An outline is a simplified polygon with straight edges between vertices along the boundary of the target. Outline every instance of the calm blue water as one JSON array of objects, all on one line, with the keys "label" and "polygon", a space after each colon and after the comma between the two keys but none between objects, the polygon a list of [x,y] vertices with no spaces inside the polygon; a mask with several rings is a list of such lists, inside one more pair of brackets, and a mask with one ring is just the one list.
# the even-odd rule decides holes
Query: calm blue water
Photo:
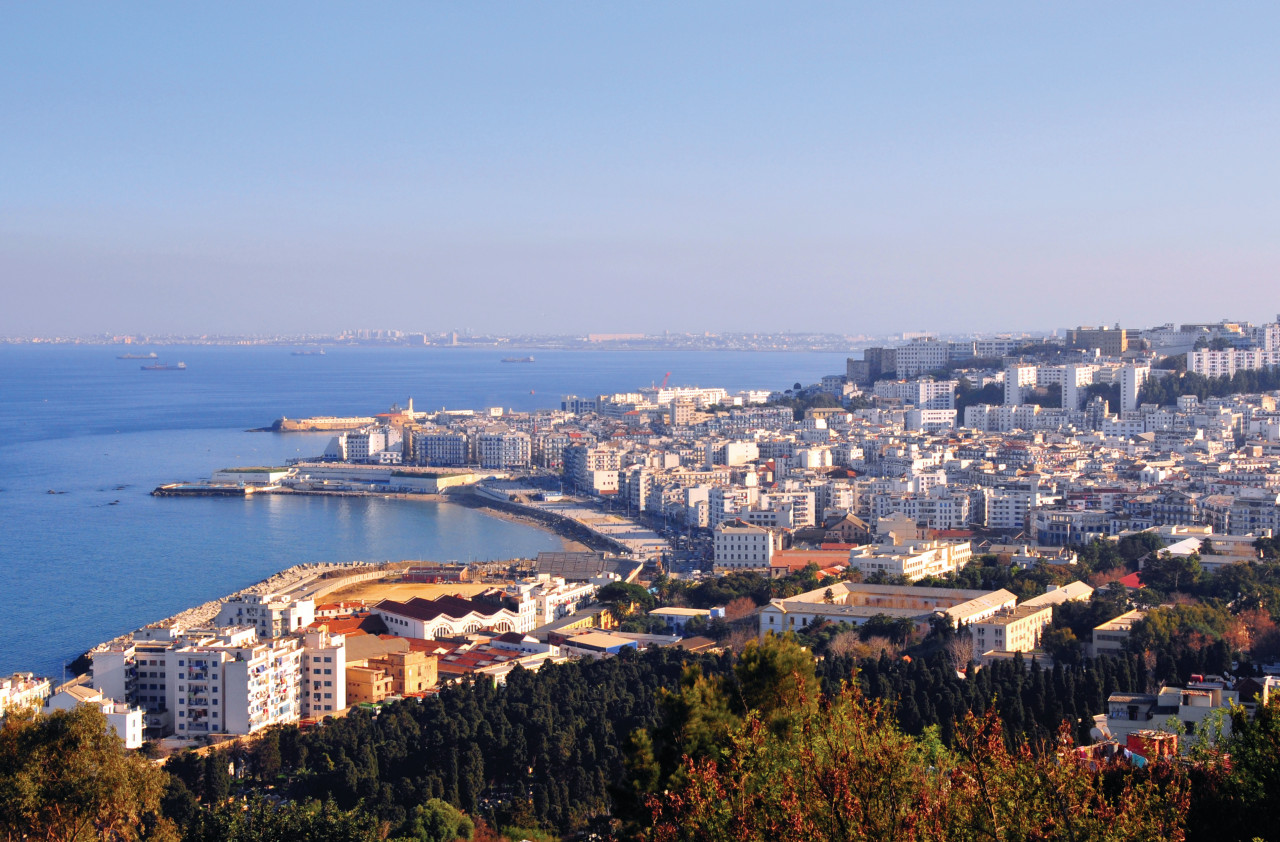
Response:
[{"label": "calm blue water", "polygon": [[696,352],[537,352],[534,365],[501,364],[513,352],[452,349],[340,349],[298,358],[281,348],[155,348],[163,361],[188,363],[186,372],[143,372],[140,362],[117,360],[115,348],[0,346],[0,675],[23,669],[57,676],[63,664],[97,642],[246,586],[292,564],[314,561],[429,559],[460,560],[524,557],[561,546],[555,536],[458,506],[399,500],[301,497],[246,500],[152,498],[149,490],[164,482],[205,479],[218,467],[270,463],[321,452],[328,436],[245,433],[282,415],[369,414],[414,397],[415,409],[502,406],[519,410],[558,405],[561,393],[592,394],[636,389],[672,373],[671,383],[732,388],[781,388],[844,370],[843,354]]}]

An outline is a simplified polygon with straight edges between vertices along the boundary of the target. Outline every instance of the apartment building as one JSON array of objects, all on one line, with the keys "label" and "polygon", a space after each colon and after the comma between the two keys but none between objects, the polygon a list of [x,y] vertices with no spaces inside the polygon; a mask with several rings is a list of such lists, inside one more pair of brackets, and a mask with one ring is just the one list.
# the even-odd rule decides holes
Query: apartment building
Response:
[{"label": "apartment building", "polygon": [[344,635],[329,633],[324,625],[318,628],[306,630],[303,635],[301,665],[301,717],[322,718],[339,712],[347,706],[346,693],[346,644]]},{"label": "apartment building", "polygon": [[415,431],[412,436],[413,458],[416,464],[422,465],[444,467],[462,466],[469,463],[469,443],[467,434],[459,431]]},{"label": "apartment building", "polygon": [[1261,348],[1233,348],[1224,350],[1194,350],[1187,353],[1187,368],[1189,372],[1209,377],[1232,377],[1237,371],[1256,370],[1280,366],[1280,347],[1269,350]]},{"label": "apartment building", "polygon": [[21,710],[38,710],[44,705],[46,698],[50,695],[51,681],[47,678],[40,678],[29,672],[18,672],[0,680],[0,720],[9,713]]},{"label": "apartment building", "polygon": [[901,576],[911,582],[932,576],[943,576],[957,571],[968,563],[972,555],[971,542],[955,542],[903,540],[893,536],[889,541],[855,548],[849,554],[849,568],[861,571],[864,576],[879,573],[889,576]]},{"label": "apartment building", "polygon": [[975,652],[983,656],[988,652],[1029,652],[1039,647],[1043,630],[1052,623],[1053,605],[1024,605],[1003,610],[995,615],[971,624],[969,629],[975,643]]},{"label": "apartment building", "polygon": [[297,632],[313,623],[315,619],[314,601],[309,599],[296,599],[287,595],[271,593],[261,594],[251,593],[229,598],[222,606],[214,622],[215,626],[249,626],[254,628],[260,639],[273,639]]},{"label": "apartment building", "polygon": [[751,525],[739,519],[722,521],[713,528],[713,549],[714,567],[716,571],[729,572],[747,570],[768,570],[772,562],[774,547],[773,533],[767,528]]},{"label": "apartment building", "polygon": [[522,432],[503,431],[482,433],[477,440],[478,459],[481,467],[486,469],[505,470],[528,467],[532,458],[532,444],[529,434]]},{"label": "apartment building", "polygon": [[174,733],[180,737],[199,737],[215,734],[247,735],[272,725],[296,722],[301,714],[302,647],[297,637],[258,642],[252,628],[186,632],[164,655],[168,709],[174,712]]},{"label": "apartment building", "polygon": [[99,709],[106,720],[108,732],[120,738],[125,749],[131,750],[140,748],[144,740],[144,710],[104,696],[103,692],[85,684],[74,684],[60,690],[49,698],[46,707],[47,712],[62,710],[70,711],[81,705],[87,705]]},{"label": "apartment building", "polygon": [[922,409],[931,409],[946,410],[955,408],[955,395],[958,384],[957,380],[935,380],[930,377],[907,381],[880,380],[873,386],[873,394],[878,397],[902,401]]}]

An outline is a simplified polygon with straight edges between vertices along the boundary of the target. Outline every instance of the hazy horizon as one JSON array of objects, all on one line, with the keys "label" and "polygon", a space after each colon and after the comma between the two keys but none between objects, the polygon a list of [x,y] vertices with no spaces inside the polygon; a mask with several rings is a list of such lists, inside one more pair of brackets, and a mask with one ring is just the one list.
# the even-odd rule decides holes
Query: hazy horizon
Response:
[{"label": "hazy horizon", "polygon": [[8,4],[0,31],[0,102],[9,129],[0,135],[1,335],[331,333],[360,327],[529,334],[720,332],[942,333],[1271,318],[1278,312],[1280,119],[1274,42],[1280,11],[1275,5],[1021,4],[810,6],[747,3],[338,6],[329,4],[187,5]]}]

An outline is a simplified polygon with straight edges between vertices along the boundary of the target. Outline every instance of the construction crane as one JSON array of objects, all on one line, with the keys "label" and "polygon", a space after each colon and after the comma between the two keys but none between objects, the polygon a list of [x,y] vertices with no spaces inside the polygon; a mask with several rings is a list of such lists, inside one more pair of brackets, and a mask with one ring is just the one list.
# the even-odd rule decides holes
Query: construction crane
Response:
[{"label": "construction crane", "polygon": [[660,388],[664,389],[667,387],[668,381],[671,375],[671,372],[666,372],[663,380],[661,384]]}]

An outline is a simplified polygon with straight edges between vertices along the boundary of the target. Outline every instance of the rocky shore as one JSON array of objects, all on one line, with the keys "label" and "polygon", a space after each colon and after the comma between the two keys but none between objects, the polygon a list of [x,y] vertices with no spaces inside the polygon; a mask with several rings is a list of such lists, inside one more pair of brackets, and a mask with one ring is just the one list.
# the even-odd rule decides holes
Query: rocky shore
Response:
[{"label": "rocky shore", "polygon": [[[160,628],[176,625],[186,628],[196,628],[211,624],[226,601],[232,598],[249,594],[286,593],[299,591],[321,579],[376,570],[386,565],[380,563],[358,562],[319,562],[294,565],[254,584],[226,596],[211,600],[161,620],[147,624],[145,628]],[[93,651],[127,643],[132,637],[132,631],[94,647]]]}]

